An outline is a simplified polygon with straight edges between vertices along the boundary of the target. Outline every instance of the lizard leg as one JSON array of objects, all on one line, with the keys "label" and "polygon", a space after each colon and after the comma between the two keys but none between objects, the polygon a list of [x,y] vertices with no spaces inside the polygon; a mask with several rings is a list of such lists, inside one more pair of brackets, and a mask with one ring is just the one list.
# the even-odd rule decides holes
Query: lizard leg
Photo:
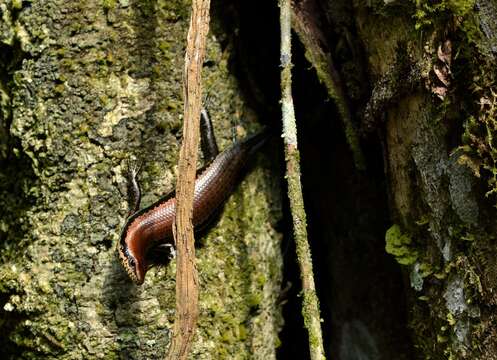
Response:
[{"label": "lizard leg", "polygon": [[133,161],[129,160],[127,168],[128,188],[127,195],[128,193],[128,206],[129,208],[128,217],[132,215],[140,209],[141,197],[141,191],[139,183],[137,179],[138,174],[141,168],[141,166],[137,161]]},{"label": "lizard leg", "polygon": [[208,112],[204,109],[202,109],[200,117],[201,148],[205,162],[208,163],[212,161],[219,153],[219,151],[215,137],[212,124]]}]

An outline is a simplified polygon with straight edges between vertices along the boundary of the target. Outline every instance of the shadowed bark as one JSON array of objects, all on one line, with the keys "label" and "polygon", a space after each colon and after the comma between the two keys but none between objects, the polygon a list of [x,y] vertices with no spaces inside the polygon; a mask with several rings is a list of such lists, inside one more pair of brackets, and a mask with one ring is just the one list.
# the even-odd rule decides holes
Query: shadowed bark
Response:
[{"label": "shadowed bark", "polygon": [[[323,320],[334,325],[329,354],[339,354],[340,359],[351,359],[356,354],[368,354],[374,358],[410,358],[497,359],[495,339],[495,278],[496,258],[494,250],[496,221],[495,202],[495,105],[496,5],[494,1],[371,1],[367,2],[315,1],[314,8],[323,28],[333,29],[325,33],[327,45],[345,85],[347,95],[362,133],[361,143],[366,154],[366,171],[357,175],[345,174],[343,162],[352,160],[340,144],[334,145],[321,158],[330,157],[339,164],[331,166],[337,176],[347,178],[327,183],[328,187],[348,185],[345,189],[363,198],[383,191],[388,203],[387,222],[367,223],[373,218],[359,198],[349,198],[349,204],[329,205],[329,197],[308,195],[308,203],[319,208],[321,216],[326,208],[333,213],[349,211],[349,216],[333,227],[322,225],[320,233],[311,230],[311,236],[321,241],[321,251],[327,254],[327,263],[316,270],[332,275],[331,290],[321,287],[321,296],[332,314]],[[371,243],[384,247],[402,270],[404,288],[396,296],[384,281],[394,281],[394,277],[378,281],[378,276],[362,274],[363,269],[373,269],[378,258]],[[417,351],[402,350],[399,338],[390,344],[401,333],[391,334],[386,326],[391,322],[398,326],[403,320],[382,311],[395,306],[374,302],[383,296],[386,302],[399,295],[406,300],[409,336]],[[312,152],[319,140],[309,140],[303,151],[302,162],[320,162]],[[348,285],[360,272],[369,283],[370,291],[360,290]],[[382,245],[373,234],[383,225],[386,234]],[[373,263],[359,265],[354,269],[345,264],[359,258]],[[383,158],[383,175],[374,171],[378,158],[374,153]],[[376,304],[370,309],[379,316],[362,313],[360,307]],[[352,251],[369,254],[352,256],[345,260],[340,257]],[[383,201],[369,197],[376,202],[376,211],[382,211]],[[329,222],[338,221],[340,215],[332,214]],[[352,211],[363,218],[355,221]],[[335,195],[337,202],[347,195]],[[310,179],[309,183],[320,184],[319,180]],[[371,230],[368,235],[360,233],[367,228]],[[304,131],[304,136],[311,136],[311,130]],[[375,295],[382,287],[386,293]],[[326,176],[327,172],[322,170],[318,176]]]}]

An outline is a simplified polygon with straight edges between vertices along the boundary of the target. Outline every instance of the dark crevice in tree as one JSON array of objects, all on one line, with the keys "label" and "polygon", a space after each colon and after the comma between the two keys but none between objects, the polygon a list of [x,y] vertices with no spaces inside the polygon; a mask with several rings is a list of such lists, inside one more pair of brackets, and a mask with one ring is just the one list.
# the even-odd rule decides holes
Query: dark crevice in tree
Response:
[{"label": "dark crevice in tree", "polygon": [[4,44],[0,45],[0,172],[0,199],[2,199],[2,207],[0,207],[0,217],[3,226],[0,227],[0,242],[4,249],[9,242],[19,242],[23,234],[22,227],[19,221],[23,213],[33,204],[33,199],[27,194],[35,179],[29,158],[22,152],[20,140],[11,136],[10,129],[13,119],[12,90],[15,85],[14,80],[15,72],[21,69],[22,61],[30,56],[22,51],[19,41],[14,41],[11,46]]},{"label": "dark crevice in tree", "polygon": [[[237,78],[245,100],[248,106],[255,110],[259,117],[259,121],[269,126],[277,134],[281,130],[279,70],[279,10],[276,3],[261,0],[249,2],[239,1],[227,3],[219,0],[213,2],[212,7],[214,24],[212,28],[225,48],[231,48],[231,69]],[[280,174],[283,206],[283,218],[278,227],[283,234],[282,249],[284,263],[281,299],[283,307],[284,326],[280,334],[281,345],[277,354],[279,359],[309,359],[308,339],[301,312],[302,307],[300,293],[301,289],[299,273],[292,234],[291,216],[286,191],[286,183],[283,177],[284,172],[283,145],[279,136],[274,136],[279,140],[270,142],[275,150],[266,152],[277,167],[275,173]]]},{"label": "dark crevice in tree", "polygon": [[[25,214],[35,203],[34,196],[30,193],[30,189],[34,188],[36,183],[36,177],[33,171],[29,157],[21,149],[20,140],[11,136],[10,129],[13,120],[12,91],[15,85],[14,78],[16,71],[20,70],[24,59],[28,59],[29,55],[21,50],[20,43],[14,39],[12,45],[0,44],[0,204],[0,260],[5,261],[11,257],[10,251],[14,246],[17,250],[28,244],[23,244],[22,240],[26,230]],[[7,359],[16,358],[21,344],[16,344],[11,341],[8,335],[11,331],[28,318],[30,314],[21,314],[12,311],[7,304],[13,295],[22,296],[17,288],[7,286],[0,288],[0,328],[3,334],[0,340],[0,357]]]},{"label": "dark crevice in tree", "polygon": [[261,0],[246,2],[238,0],[228,4],[224,1],[218,0],[213,2],[212,9],[214,23],[211,30],[215,32],[220,24],[219,37],[225,48],[231,50],[230,66],[237,79],[248,106],[256,110],[261,122],[273,127],[280,127],[279,106],[279,36],[278,11],[277,4],[265,2]]},{"label": "dark crevice in tree", "polygon": [[352,159],[335,106],[329,102],[324,89],[308,70],[309,66],[303,55],[305,50],[295,43],[294,95],[299,129],[299,140],[302,156],[303,183],[309,230],[317,279],[317,285],[324,322],[323,327],[328,357],[343,359],[367,358],[372,359],[389,358],[410,359],[410,343],[407,328],[407,318],[402,277],[398,265],[385,251],[385,230],[389,225],[390,220],[381,144],[378,138],[372,137],[361,142],[366,158],[366,170],[360,173],[355,170]]},{"label": "dark crevice in tree", "polygon": [[[367,162],[367,171],[358,173],[355,169],[336,108],[327,97],[326,91],[305,59],[305,51],[294,36],[294,98],[296,107],[302,162],[304,194],[319,297],[321,302],[326,351],[330,358],[347,360],[360,358],[375,359],[386,358],[411,359],[412,350],[408,330],[403,278],[398,265],[385,251],[385,232],[391,221],[389,212],[381,140],[373,135],[361,141]],[[280,129],[278,67],[278,50],[279,43],[276,4],[262,1],[250,2],[239,1],[228,5],[216,1],[213,7],[224,28],[226,46],[232,46],[232,67],[248,102],[258,113],[262,121]],[[280,336],[282,344],[277,355],[280,359],[309,358],[307,340],[301,313],[300,282],[286,197],[284,196],[285,215],[282,225],[285,236],[282,247],[285,261],[283,286],[292,285],[282,295],[286,302],[283,308],[285,324]],[[357,116],[364,107],[369,87],[362,52],[362,45],[357,40],[351,21],[344,21],[326,35],[337,61],[337,65],[341,72],[357,69],[344,75],[347,90]],[[346,5],[339,9],[346,14],[350,10]],[[283,195],[286,187],[282,181]],[[331,21],[328,16],[323,21]]]},{"label": "dark crevice in tree", "polygon": [[12,92],[11,90],[14,85],[14,73],[21,68],[22,61],[29,58],[28,54],[22,51],[19,41],[13,40],[13,45],[0,44],[0,161],[7,161],[12,155],[12,150],[16,144],[10,135],[10,128],[12,121]]}]

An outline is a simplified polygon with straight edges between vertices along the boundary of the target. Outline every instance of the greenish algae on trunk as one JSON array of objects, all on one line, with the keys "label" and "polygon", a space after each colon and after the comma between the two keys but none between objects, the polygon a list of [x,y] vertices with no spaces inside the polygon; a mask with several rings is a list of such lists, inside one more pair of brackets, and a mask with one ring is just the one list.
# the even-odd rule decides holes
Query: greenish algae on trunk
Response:
[{"label": "greenish algae on trunk", "polygon": [[[495,20],[488,16],[490,9],[496,9],[494,1],[428,1],[372,1],[365,6],[356,4],[356,23],[359,36],[365,45],[373,85],[369,109],[380,117],[371,128],[384,134],[390,201],[392,208],[392,227],[386,230],[386,250],[393,255],[405,271],[412,337],[421,359],[497,359],[495,296],[497,259],[494,248],[496,224],[495,199],[492,195],[495,188],[495,164],[494,139],[497,128],[494,124],[495,84],[495,58],[497,48]],[[444,63],[440,48],[449,40],[452,47],[449,61]],[[448,85],[440,81],[440,66],[447,66],[450,70]],[[446,87],[447,93],[442,99],[436,96],[436,87]],[[399,81],[412,83],[402,86]]]},{"label": "greenish algae on trunk", "polygon": [[[142,162],[143,204],[147,205],[173,188],[181,128],[183,51],[189,15],[189,1],[66,1],[13,1],[0,4],[3,16],[1,41],[22,57],[22,61],[2,62],[2,89],[6,88],[7,97],[2,96],[2,113],[9,111],[11,117],[0,124],[12,138],[8,170],[22,176],[16,186],[2,186],[0,198],[17,213],[0,219],[0,302],[3,356],[32,359],[134,358],[138,359],[162,357],[170,340],[175,304],[174,259],[168,267],[150,269],[143,287],[133,285],[118,264],[114,249],[127,211],[125,173],[126,159],[135,158]],[[281,278],[280,236],[273,228],[281,216],[278,183],[265,156],[259,156],[257,164],[228,201],[218,223],[201,242],[197,255],[201,290],[199,326],[191,357],[201,359],[274,358],[282,322],[278,300]],[[231,144],[231,129],[245,109],[235,80],[228,70],[227,60],[217,39],[210,35],[204,76],[209,96],[209,108],[221,149]],[[251,121],[245,121],[237,127],[240,133],[250,133],[257,126]],[[1,168],[2,179],[11,176]]]}]

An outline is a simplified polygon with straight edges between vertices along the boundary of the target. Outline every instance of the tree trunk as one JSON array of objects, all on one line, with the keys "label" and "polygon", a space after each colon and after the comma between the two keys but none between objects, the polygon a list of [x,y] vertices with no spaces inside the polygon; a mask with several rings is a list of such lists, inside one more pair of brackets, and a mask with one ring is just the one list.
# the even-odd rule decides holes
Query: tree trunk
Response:
[{"label": "tree trunk", "polygon": [[[479,359],[497,359],[495,297],[497,258],[495,253],[497,172],[496,168],[495,135],[496,93],[495,84],[497,45],[497,3],[491,0],[471,1],[329,1],[295,0],[297,11],[312,19],[327,40],[320,44],[333,59],[341,76],[361,139],[361,146],[366,155],[366,170],[355,172],[347,163],[354,159],[343,147],[344,135],[336,136],[328,127],[328,135],[315,135],[317,124],[306,125],[314,115],[301,114],[305,145],[301,161],[312,163],[303,169],[309,176],[306,186],[321,195],[309,194],[311,230],[328,265],[317,269],[328,276],[328,288],[323,288],[324,280],[319,283],[325,316],[324,323],[332,324],[330,358],[355,359],[361,354],[366,358]],[[377,251],[381,245],[395,259],[403,274],[404,287],[393,288],[395,273]],[[401,337],[403,301],[408,320],[409,337]],[[329,164],[330,170],[323,169],[311,170],[315,163]],[[378,228],[383,226],[384,244],[376,240]],[[331,214],[326,221],[313,217],[312,213]],[[378,276],[378,262],[383,262],[381,267],[390,277]],[[325,197],[321,191],[338,192]],[[313,64],[320,77],[320,65]],[[312,53],[305,56],[312,62]],[[388,221],[381,217],[383,210]]]},{"label": "tree trunk", "polygon": [[[164,357],[170,339],[175,305],[175,260],[165,267],[151,269],[142,287],[133,285],[117,261],[116,246],[127,213],[125,172],[127,159],[137,159],[142,165],[143,205],[148,205],[173,188],[181,133],[183,57],[190,11],[188,2],[163,0],[153,1],[104,0],[74,1],[31,1],[14,0],[0,2],[2,16],[1,49],[0,198],[2,202],[0,213],[0,302],[2,337],[0,349],[3,358],[86,359],[90,358],[157,359]],[[274,358],[282,322],[278,297],[281,284],[282,264],[279,244],[281,237],[274,228],[281,215],[279,183],[267,158],[259,156],[256,164],[228,201],[217,224],[199,244],[197,256],[200,284],[200,319],[191,357],[201,359]],[[208,41],[204,76],[209,109],[221,150],[231,144],[234,125],[239,138],[255,130],[255,115],[244,103],[235,79],[228,69],[229,50],[213,34]]]}]

